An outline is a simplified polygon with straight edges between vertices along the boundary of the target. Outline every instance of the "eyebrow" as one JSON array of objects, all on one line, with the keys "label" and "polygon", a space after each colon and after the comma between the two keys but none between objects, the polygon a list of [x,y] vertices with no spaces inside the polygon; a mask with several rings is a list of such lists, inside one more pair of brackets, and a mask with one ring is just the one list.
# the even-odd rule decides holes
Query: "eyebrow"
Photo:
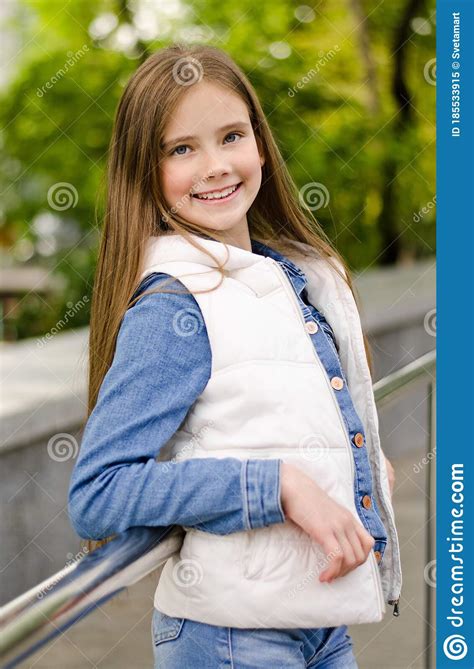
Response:
[{"label": "eyebrow", "polygon": [[[178,137],[161,143],[161,147],[164,149],[176,143],[197,139],[195,136],[188,135],[186,136]],[[248,122],[240,121],[235,121],[237,122],[230,123],[218,129],[218,132],[223,132],[230,129],[234,128],[238,128],[242,129],[251,127]]]}]

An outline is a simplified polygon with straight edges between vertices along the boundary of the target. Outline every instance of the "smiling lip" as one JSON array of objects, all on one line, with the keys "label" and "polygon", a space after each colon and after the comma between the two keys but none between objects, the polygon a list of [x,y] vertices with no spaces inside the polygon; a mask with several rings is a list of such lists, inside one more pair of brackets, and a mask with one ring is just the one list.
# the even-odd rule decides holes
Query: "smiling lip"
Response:
[{"label": "smiling lip", "polygon": [[[231,200],[240,190],[242,183],[241,181],[237,186],[236,190],[229,195],[223,198],[219,198],[209,199],[208,200],[199,198],[194,196],[194,199],[200,202],[207,204],[215,204],[227,202]],[[209,191],[205,193],[198,193],[195,195],[206,195],[212,193],[220,192],[227,189],[224,188],[218,189],[220,190]],[[232,185],[227,188],[233,187]]]}]

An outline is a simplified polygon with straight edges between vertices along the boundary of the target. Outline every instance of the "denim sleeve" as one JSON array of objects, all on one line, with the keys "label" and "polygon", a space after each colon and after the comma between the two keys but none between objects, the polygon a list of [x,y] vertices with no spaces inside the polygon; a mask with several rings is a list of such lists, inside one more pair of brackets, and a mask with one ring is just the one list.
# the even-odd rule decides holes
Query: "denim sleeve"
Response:
[{"label": "denim sleeve", "polygon": [[[207,385],[211,371],[211,350],[206,328],[198,303],[191,293],[178,294],[164,293],[144,296],[126,311],[119,330],[113,361],[101,385],[98,400],[86,423],[78,458],[71,476],[68,499],[68,512],[73,527],[81,538],[98,540],[134,526],[166,526],[174,524],[193,527],[220,535],[285,522],[281,504],[280,459],[194,458],[178,461],[156,461],[156,456],[181,425],[189,410]],[[140,290],[156,288],[168,274],[156,273],[141,283]],[[170,289],[185,291],[183,284],[176,279],[168,284]]]}]

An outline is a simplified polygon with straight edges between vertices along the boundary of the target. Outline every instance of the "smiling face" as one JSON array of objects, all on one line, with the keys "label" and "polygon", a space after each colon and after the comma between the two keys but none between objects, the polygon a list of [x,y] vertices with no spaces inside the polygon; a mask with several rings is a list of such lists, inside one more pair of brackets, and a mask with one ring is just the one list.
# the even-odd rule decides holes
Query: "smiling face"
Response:
[{"label": "smiling face", "polygon": [[163,195],[168,208],[174,208],[183,219],[206,228],[223,232],[226,241],[231,244],[249,248],[249,233],[246,215],[260,188],[264,158],[259,152],[246,105],[236,93],[215,84],[203,80],[193,86],[184,94],[166,127],[162,138],[163,156],[160,167]]}]

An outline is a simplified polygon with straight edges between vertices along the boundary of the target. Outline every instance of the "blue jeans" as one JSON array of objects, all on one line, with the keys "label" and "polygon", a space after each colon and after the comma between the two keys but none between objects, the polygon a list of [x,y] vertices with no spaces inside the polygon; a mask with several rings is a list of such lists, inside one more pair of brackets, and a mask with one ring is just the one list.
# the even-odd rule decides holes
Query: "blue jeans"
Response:
[{"label": "blue jeans", "polygon": [[245,629],[215,626],[183,618],[170,617],[154,608],[151,625],[154,659],[154,669],[191,669],[195,667],[202,669],[266,669],[270,667],[290,669],[358,669],[352,648],[352,640],[345,625],[337,627],[297,629]]}]

